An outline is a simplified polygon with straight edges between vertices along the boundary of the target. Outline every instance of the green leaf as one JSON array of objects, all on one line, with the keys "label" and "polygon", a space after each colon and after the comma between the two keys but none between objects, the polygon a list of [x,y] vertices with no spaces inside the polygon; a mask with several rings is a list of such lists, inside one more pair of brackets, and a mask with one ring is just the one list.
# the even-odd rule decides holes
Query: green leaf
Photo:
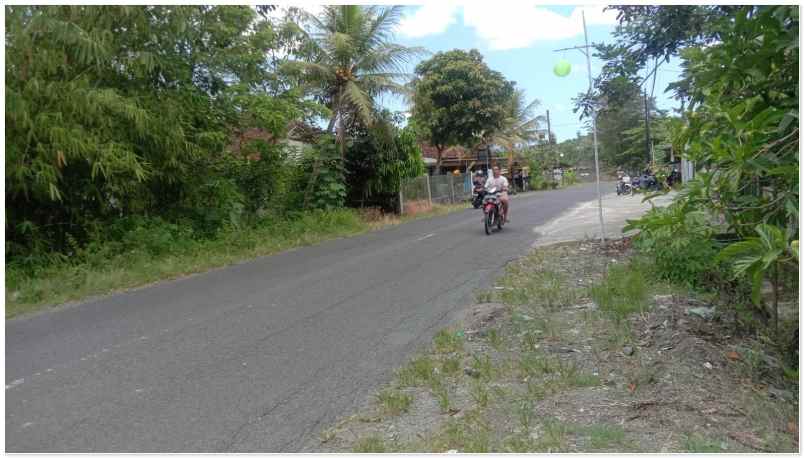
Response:
[{"label": "green leaf", "polygon": [[798,115],[797,112],[792,112],[792,111],[785,114],[782,120],[779,125],[778,130],[780,132],[784,132],[790,125],[794,121],[798,119]]}]

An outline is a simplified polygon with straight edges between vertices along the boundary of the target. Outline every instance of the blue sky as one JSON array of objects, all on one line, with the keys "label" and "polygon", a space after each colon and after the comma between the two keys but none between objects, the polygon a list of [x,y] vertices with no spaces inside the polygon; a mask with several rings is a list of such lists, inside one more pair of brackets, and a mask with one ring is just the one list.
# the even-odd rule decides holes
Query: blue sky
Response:
[{"label": "blue sky", "polygon": [[[553,130],[559,141],[574,137],[577,131],[586,131],[572,110],[572,98],[587,89],[588,83],[585,58],[580,51],[553,52],[554,49],[582,45],[584,39],[579,6],[548,6],[523,3],[503,3],[489,2],[462,5],[439,2],[426,5],[406,7],[405,16],[397,31],[396,42],[411,46],[422,46],[433,52],[455,49],[477,49],[483,54],[487,64],[526,90],[529,99],[538,98],[542,103],[540,110],[542,114],[549,108]],[[616,24],[616,12],[603,12],[603,6],[582,7],[586,15],[590,42],[613,42],[612,33]],[[655,94],[659,108],[670,109],[679,105],[665,90],[668,84],[679,77],[678,62],[671,61],[661,67],[657,75]],[[571,75],[564,78],[556,77],[551,70],[562,57],[573,64]],[[404,103],[387,96],[381,103],[393,110],[406,110]],[[593,76],[598,73],[602,65],[600,61],[592,60]]]}]

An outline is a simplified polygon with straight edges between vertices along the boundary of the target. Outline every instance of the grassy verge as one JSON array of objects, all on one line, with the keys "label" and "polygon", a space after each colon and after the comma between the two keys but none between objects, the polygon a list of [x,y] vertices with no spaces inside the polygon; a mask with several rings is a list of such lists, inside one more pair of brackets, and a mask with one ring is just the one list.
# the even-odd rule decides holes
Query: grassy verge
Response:
[{"label": "grassy verge", "polygon": [[138,247],[125,253],[110,257],[101,255],[91,257],[79,263],[65,262],[42,267],[32,271],[6,265],[5,317],[9,318],[41,309],[47,306],[146,285],[153,282],[177,278],[185,275],[202,272],[239,262],[337,238],[352,236],[419,219],[443,215],[465,208],[466,205],[435,205],[430,212],[401,217],[348,209],[329,212],[312,213],[290,221],[275,222],[224,233],[212,240],[187,240],[158,247]]},{"label": "grassy verge", "polygon": [[[455,451],[466,453],[643,452],[789,451],[795,449],[796,409],[783,396],[797,396],[784,384],[771,396],[750,380],[762,373],[744,348],[745,339],[734,339],[725,323],[686,315],[688,293],[653,277],[626,242],[603,250],[592,241],[545,246],[510,264],[492,289],[477,292],[478,306],[469,314],[476,317],[436,333],[430,346],[398,370],[393,381],[353,421],[347,420],[326,431],[320,451],[423,453]],[[741,356],[728,352],[736,348]]]}]

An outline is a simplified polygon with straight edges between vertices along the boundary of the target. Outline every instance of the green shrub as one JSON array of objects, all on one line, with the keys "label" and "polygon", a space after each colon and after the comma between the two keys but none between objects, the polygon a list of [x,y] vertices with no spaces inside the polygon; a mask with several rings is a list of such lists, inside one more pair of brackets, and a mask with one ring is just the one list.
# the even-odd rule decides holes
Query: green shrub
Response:
[{"label": "green shrub", "polygon": [[530,185],[531,189],[536,190],[540,190],[544,189],[547,185],[546,181],[544,177],[541,173],[535,173],[529,177]]},{"label": "green shrub", "polygon": [[578,179],[576,172],[573,170],[569,170],[565,171],[562,179],[565,186],[573,185],[573,184],[577,183]]},{"label": "green shrub", "polygon": [[691,208],[678,201],[665,208],[653,208],[642,218],[629,222],[624,231],[639,229],[640,233],[634,237],[634,245],[642,253],[648,255],[651,261],[651,271],[661,279],[695,288],[705,287],[713,272],[717,272],[718,264],[715,258],[718,252],[718,246],[712,238],[715,229],[704,212]]},{"label": "green shrub", "polygon": [[344,165],[337,148],[334,137],[325,136],[312,148],[307,149],[304,153],[301,166],[301,173],[296,175],[297,182],[295,186],[303,191],[301,206],[306,209],[319,209],[330,210],[343,207],[346,197],[346,191]]}]

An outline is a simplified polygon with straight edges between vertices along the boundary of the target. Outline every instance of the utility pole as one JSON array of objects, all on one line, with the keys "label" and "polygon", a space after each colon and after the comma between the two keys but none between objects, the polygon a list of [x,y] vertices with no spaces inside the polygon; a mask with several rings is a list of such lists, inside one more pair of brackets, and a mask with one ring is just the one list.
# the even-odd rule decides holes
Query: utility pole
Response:
[{"label": "utility pole", "polygon": [[[602,200],[600,190],[599,161],[597,134],[596,125],[597,110],[594,106],[593,111],[592,118],[594,145],[595,168],[596,174],[596,188],[599,206],[599,220],[601,228],[601,242],[602,246],[605,246],[605,229],[602,206]],[[588,36],[584,13],[582,9],[582,18],[584,30],[588,74],[589,84],[589,92],[591,93],[593,89],[593,85],[589,47]]]},{"label": "utility pole", "polygon": [[650,133],[648,101],[646,89],[643,89],[644,98],[645,114],[645,132],[646,152],[648,160],[652,162],[652,153]]},{"label": "utility pole", "polygon": [[[552,138],[551,129],[550,114],[549,110],[546,111],[547,123],[547,136],[548,152],[552,155],[553,151],[552,144]],[[557,167],[557,163],[556,166],[554,167]]]},{"label": "utility pole", "polygon": [[[596,178],[596,189],[598,200],[599,220],[601,232],[601,246],[606,246],[605,237],[605,228],[603,216],[602,201],[600,190],[600,182],[599,159],[597,134],[596,125],[597,109],[594,105],[592,108],[592,124],[594,148],[594,154]],[[584,13],[582,10],[582,18],[584,33],[585,45],[555,50],[555,52],[565,51],[571,49],[576,49],[581,51],[586,56],[589,85],[589,92],[591,95],[593,88],[593,82],[591,68],[591,58],[589,50],[592,46],[589,45],[588,36]]]}]

